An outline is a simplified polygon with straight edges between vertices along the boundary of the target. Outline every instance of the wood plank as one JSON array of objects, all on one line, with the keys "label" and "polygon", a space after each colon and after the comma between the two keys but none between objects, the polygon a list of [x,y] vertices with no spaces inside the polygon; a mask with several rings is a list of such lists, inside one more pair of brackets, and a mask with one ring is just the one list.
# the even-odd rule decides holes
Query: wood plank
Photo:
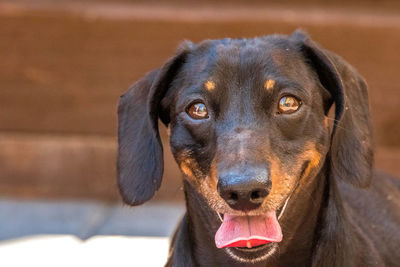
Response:
[{"label": "wood plank", "polygon": [[[96,198],[104,200],[114,201],[120,199],[117,188],[115,166],[116,160],[116,141],[114,137],[91,136],[63,136],[27,134],[0,134],[0,196],[67,198],[75,197],[84,198]],[[183,199],[181,183],[181,177],[168,147],[164,148],[165,158],[165,167],[163,187],[157,194],[156,200],[172,200],[179,201]]]},{"label": "wood plank", "polygon": [[[120,200],[117,190],[115,170],[116,152],[116,140],[112,137],[86,136],[55,136],[31,134],[0,134],[0,194],[4,196],[20,197],[79,198],[92,198],[113,201]],[[180,173],[170,151],[169,146],[164,146],[165,170],[163,181],[160,191],[156,195],[155,200],[182,201],[183,198]],[[376,154],[376,167],[387,172],[400,177],[400,149],[386,148],[379,148]],[[165,138],[162,143],[167,144]]]},{"label": "wood plank", "polygon": [[[312,21],[302,8],[297,15],[295,7],[289,12],[284,8],[271,9],[276,12],[273,18],[281,16],[282,20],[265,18],[250,19],[255,8],[248,8],[238,17],[239,8],[233,8],[224,20],[215,19],[208,21],[200,18],[205,9],[192,9],[199,19],[183,20],[170,18],[161,20],[157,4],[144,7],[148,18],[130,18],[129,14],[119,19],[116,9],[101,9],[110,16],[96,17],[59,10],[33,9],[28,12],[0,13],[0,51],[4,51],[0,63],[0,131],[15,131],[66,134],[115,135],[116,123],[116,105],[119,95],[133,82],[141,77],[148,71],[162,64],[174,51],[180,41],[190,39],[196,42],[207,38],[236,37],[250,37],[278,32],[289,33],[300,27],[306,29],[316,41],[341,55],[358,68],[369,83],[377,145],[400,146],[400,124],[396,123],[399,119],[400,92],[397,87],[400,82],[400,53],[394,53],[400,46],[400,19],[398,13],[377,11],[371,8],[364,10],[350,10],[343,13],[323,7],[317,12],[342,14],[329,20]],[[214,7],[213,14],[224,11],[223,7]],[[369,16],[383,23],[374,24],[368,21]],[[264,7],[260,10],[267,12],[268,8]],[[177,14],[184,12],[177,10]]]}]

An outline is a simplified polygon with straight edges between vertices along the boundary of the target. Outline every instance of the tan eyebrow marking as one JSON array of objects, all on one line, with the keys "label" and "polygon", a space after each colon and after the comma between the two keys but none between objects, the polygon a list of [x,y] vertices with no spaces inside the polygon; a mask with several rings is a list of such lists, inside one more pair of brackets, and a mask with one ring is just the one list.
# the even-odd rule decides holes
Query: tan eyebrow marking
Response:
[{"label": "tan eyebrow marking", "polygon": [[205,85],[206,89],[210,91],[215,89],[215,83],[213,81],[209,80],[205,83]]},{"label": "tan eyebrow marking", "polygon": [[274,85],[275,85],[275,81],[271,79],[269,79],[265,82],[264,86],[267,91],[271,91],[269,90],[273,89]]}]

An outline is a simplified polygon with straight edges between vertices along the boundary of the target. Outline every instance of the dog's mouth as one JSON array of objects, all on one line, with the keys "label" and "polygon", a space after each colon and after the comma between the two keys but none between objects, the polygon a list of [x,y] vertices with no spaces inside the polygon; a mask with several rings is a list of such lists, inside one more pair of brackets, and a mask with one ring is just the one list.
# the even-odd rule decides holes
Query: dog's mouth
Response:
[{"label": "dog's mouth", "polygon": [[218,248],[226,248],[228,247],[236,249],[243,252],[255,252],[263,250],[269,247],[276,247],[277,243],[281,241],[283,236],[279,221],[283,214],[290,198],[290,195],[286,200],[283,206],[282,206],[276,211],[271,211],[265,214],[253,216],[244,215],[244,216],[217,213],[222,222],[215,236],[215,243]]},{"label": "dog's mouth", "polygon": [[256,216],[239,216],[227,214],[224,214],[222,223],[215,236],[215,242],[217,247],[220,248],[232,247],[239,248],[255,249],[271,242],[280,242],[282,239],[282,232],[276,215],[276,211],[271,211],[265,214]]}]

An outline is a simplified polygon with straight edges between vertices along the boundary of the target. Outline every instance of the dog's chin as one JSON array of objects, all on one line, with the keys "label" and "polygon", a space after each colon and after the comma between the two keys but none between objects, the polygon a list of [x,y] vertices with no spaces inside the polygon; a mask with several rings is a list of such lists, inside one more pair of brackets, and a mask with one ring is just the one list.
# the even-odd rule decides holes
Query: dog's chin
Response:
[{"label": "dog's chin", "polygon": [[225,252],[231,257],[235,260],[244,263],[255,263],[267,260],[269,258],[277,251],[278,247],[278,243],[274,243],[272,242],[270,243],[265,244],[255,247],[251,248],[233,247],[224,248]]}]

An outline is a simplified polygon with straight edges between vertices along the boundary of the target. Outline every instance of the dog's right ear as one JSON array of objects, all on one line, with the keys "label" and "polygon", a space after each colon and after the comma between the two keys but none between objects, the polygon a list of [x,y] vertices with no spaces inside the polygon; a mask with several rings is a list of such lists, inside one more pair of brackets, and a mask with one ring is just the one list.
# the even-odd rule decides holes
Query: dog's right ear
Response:
[{"label": "dog's right ear", "polygon": [[[134,84],[125,94],[121,96],[118,108],[118,148],[117,173],[119,190],[124,202],[130,205],[139,205],[152,198],[155,193],[160,187],[163,173],[163,150],[158,128],[158,119],[160,115],[160,102],[183,63],[184,63],[189,50],[190,44],[186,42],[178,51],[175,57],[171,58],[164,66],[149,73],[143,78]],[[168,122],[167,114],[163,114],[163,122]]]},{"label": "dog's right ear", "polygon": [[292,34],[290,38],[298,44],[308,63],[314,70],[318,76],[321,84],[331,95],[331,103],[325,105],[328,107],[335,103],[335,117],[334,128],[332,134],[330,156],[331,170],[333,175],[357,187],[365,187],[369,185],[372,176],[373,154],[373,148],[372,125],[370,117],[367,86],[364,80],[358,72],[345,61],[337,55],[322,48],[309,38],[307,34],[301,31],[297,31]]}]

